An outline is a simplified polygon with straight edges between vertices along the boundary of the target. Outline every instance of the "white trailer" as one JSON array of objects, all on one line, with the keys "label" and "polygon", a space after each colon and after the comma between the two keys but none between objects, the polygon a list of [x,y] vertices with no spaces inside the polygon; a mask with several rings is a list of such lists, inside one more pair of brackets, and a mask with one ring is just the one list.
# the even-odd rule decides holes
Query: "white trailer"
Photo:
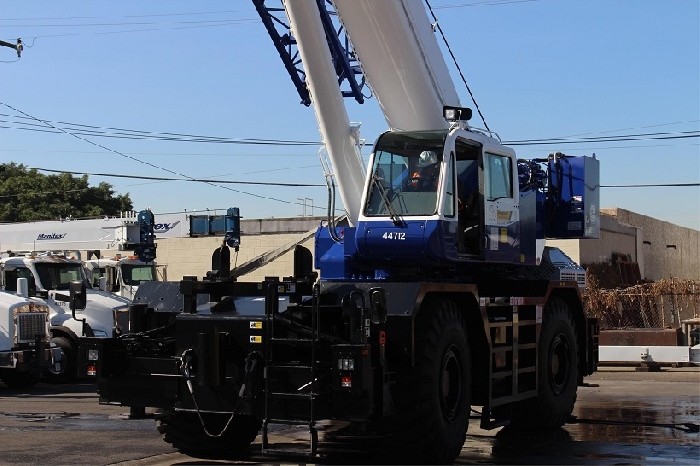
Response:
[{"label": "white trailer", "polygon": [[[65,220],[0,224],[0,250],[4,253],[11,251],[129,251],[139,243],[139,226],[136,214],[131,213],[118,217],[107,217],[100,219]],[[154,226],[154,233],[160,238],[188,237],[190,229],[186,214],[161,214]]]}]

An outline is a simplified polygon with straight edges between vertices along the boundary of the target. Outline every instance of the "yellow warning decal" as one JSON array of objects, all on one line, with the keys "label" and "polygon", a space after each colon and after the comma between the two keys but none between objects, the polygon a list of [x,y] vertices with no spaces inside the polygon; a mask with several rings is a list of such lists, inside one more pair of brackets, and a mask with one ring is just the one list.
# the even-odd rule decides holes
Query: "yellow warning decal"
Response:
[{"label": "yellow warning decal", "polygon": [[257,336],[251,335],[250,338],[250,343],[262,343],[262,338],[261,336]]},{"label": "yellow warning decal", "polygon": [[260,321],[251,321],[250,324],[250,329],[262,329],[262,322]]},{"label": "yellow warning decal", "polygon": [[502,222],[510,221],[512,217],[513,212],[511,211],[507,211],[497,210],[496,213],[496,217],[497,221]]},{"label": "yellow warning decal", "polygon": [[501,228],[500,231],[500,242],[503,243],[507,243],[508,241],[508,234],[507,229],[503,228]]}]

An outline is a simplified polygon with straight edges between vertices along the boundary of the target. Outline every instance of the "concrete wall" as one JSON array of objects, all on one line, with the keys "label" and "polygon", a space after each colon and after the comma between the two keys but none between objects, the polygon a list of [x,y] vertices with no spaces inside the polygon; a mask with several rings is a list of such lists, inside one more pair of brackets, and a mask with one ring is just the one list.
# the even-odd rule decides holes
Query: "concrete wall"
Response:
[{"label": "concrete wall", "polygon": [[[321,222],[322,218],[289,218],[287,219],[257,219],[241,221],[241,246],[239,252],[231,251],[231,265],[240,266],[253,259],[281,247],[288,246],[301,241],[301,245],[313,251],[313,234]],[[167,265],[168,280],[179,281],[184,276],[195,276],[201,279],[211,268],[211,257],[214,250],[220,247],[222,240],[220,236],[194,238],[172,238],[157,240],[157,263]],[[267,276],[281,277],[293,275],[293,249],[272,262],[241,277],[247,281],[261,281]]]},{"label": "concrete wall", "polygon": [[657,280],[673,276],[686,279],[700,279],[700,231],[684,227],[619,208],[601,209],[601,230],[599,239],[565,240],[548,240],[546,245],[558,247],[579,264],[611,262],[613,252],[629,255],[632,261],[638,262],[642,278]]},{"label": "concrete wall", "polygon": [[600,237],[596,239],[566,240],[547,240],[547,245],[560,248],[572,259],[580,264],[611,262],[613,253],[621,253],[630,256],[632,261],[640,262],[640,271],[643,266],[644,260],[638,253],[637,240],[639,233],[637,229],[628,225],[621,224],[615,217],[601,212],[600,219]]},{"label": "concrete wall", "polygon": [[623,209],[617,208],[601,209],[601,212],[614,216],[621,222],[635,227],[641,230],[642,236],[640,255],[643,255],[645,263],[645,272],[642,276],[652,280],[667,278],[671,276],[688,279],[700,279],[700,231],[680,226]]},{"label": "concrete wall", "polygon": [[[221,238],[171,238],[157,242],[157,263],[167,265],[168,280],[175,281],[181,280],[183,276],[195,276],[201,279],[211,268],[211,255],[221,244]],[[305,234],[293,233],[281,233],[279,234],[268,234],[242,237],[242,244],[239,252],[231,251],[231,264],[233,269],[234,264],[239,266],[256,257],[284,245],[304,238]],[[279,278],[293,274],[293,250],[270,263],[242,277],[247,281],[261,281],[267,276],[275,276]],[[313,236],[300,243],[313,252]]]}]

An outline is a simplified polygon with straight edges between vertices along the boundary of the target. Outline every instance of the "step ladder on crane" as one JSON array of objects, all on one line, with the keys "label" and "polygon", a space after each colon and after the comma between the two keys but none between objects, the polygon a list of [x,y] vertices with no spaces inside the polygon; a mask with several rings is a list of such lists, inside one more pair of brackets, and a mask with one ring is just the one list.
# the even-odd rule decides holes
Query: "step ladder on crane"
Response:
[{"label": "step ladder on crane", "polygon": [[[319,366],[316,355],[320,336],[319,332],[320,306],[319,299],[320,291],[318,283],[313,288],[311,326],[307,327],[294,322],[281,319],[279,315],[279,283],[272,283],[268,285],[265,302],[266,330],[264,334],[266,352],[265,356],[264,387],[264,415],[262,427],[262,450],[265,455],[273,453],[269,441],[269,424],[279,424],[293,426],[303,425],[308,426],[310,443],[307,457],[315,458],[318,447],[318,435],[315,405],[318,397],[323,395],[317,385]],[[293,389],[286,382],[290,373],[297,373],[309,382]],[[274,407],[277,401],[285,401],[286,406],[296,406],[298,409],[280,411]],[[274,448],[275,454],[287,453],[298,454],[298,451],[282,451]],[[309,356],[302,361],[294,357],[300,354]],[[275,329],[286,326],[283,336]],[[296,337],[289,337],[295,333],[289,330],[297,330]]]}]

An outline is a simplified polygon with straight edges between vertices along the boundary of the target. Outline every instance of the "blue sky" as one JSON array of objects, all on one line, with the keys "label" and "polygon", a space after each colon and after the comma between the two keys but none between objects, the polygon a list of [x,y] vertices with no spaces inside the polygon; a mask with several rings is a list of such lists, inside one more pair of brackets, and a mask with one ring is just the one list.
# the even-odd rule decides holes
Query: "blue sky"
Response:
[{"label": "blue sky", "polygon": [[[176,133],[233,139],[321,141],[312,109],[299,105],[299,98],[251,2],[247,1],[35,1],[1,0],[0,5],[0,39],[13,43],[18,36],[27,44],[20,61],[12,49],[0,47],[0,160],[45,169],[147,176],[209,178],[253,182],[324,184],[316,146],[274,146],[84,137],[106,150],[65,133],[40,132],[30,116],[67,129],[66,123],[94,126],[113,134],[115,128],[157,133]],[[472,0],[430,0],[434,10],[490,128],[508,142],[527,139],[640,136],[633,140],[514,147],[521,158],[543,157],[554,150],[577,156],[595,153],[601,164],[601,185],[700,183],[700,2],[696,0]],[[90,184],[106,181],[119,193],[129,193],[137,211],[149,206],[156,214],[238,206],[245,218],[290,217],[304,213],[300,199],[307,199],[306,213],[325,214],[326,187],[282,187],[230,184],[223,187],[180,181],[160,182],[90,175]],[[601,188],[602,207],[619,207],[700,230],[700,187]],[[360,106],[348,100],[349,119],[362,122],[361,136],[371,143],[387,126],[375,100]],[[465,87],[456,85],[463,105],[474,107]],[[472,124],[484,126],[476,115]]]}]

